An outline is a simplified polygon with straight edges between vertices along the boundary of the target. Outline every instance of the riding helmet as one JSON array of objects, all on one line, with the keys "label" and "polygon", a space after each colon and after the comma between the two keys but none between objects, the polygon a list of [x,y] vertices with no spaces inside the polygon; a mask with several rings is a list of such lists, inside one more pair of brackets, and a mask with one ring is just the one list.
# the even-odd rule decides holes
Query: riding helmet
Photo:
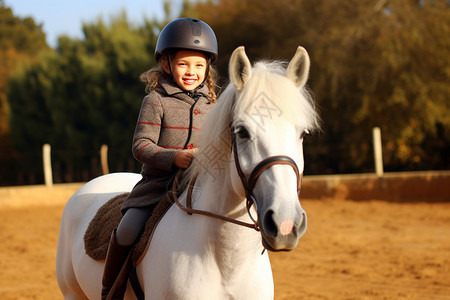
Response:
[{"label": "riding helmet", "polygon": [[180,18],[168,23],[161,32],[158,38],[155,50],[155,57],[158,62],[165,51],[173,49],[183,49],[203,52],[210,55],[211,64],[217,60],[218,54],[218,43],[214,32],[208,24],[200,20],[193,18]]}]

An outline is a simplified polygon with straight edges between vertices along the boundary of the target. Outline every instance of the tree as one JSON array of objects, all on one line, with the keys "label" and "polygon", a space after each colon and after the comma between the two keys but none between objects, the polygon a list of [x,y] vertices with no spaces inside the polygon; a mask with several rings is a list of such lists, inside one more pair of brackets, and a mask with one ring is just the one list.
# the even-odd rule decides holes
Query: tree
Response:
[{"label": "tree", "polygon": [[[448,153],[450,149],[450,117],[448,101],[450,94],[450,9],[446,1],[332,0],[287,0],[283,1],[261,0],[210,0],[201,2],[184,0],[181,16],[197,17],[207,22],[216,32],[219,42],[219,56],[218,67],[221,75],[226,78],[229,55],[237,46],[244,45],[252,61],[263,58],[290,60],[299,44],[304,46],[310,54],[312,63],[309,85],[315,95],[323,121],[323,133],[305,141],[306,172],[310,174],[361,172],[374,171],[371,139],[372,127],[379,126],[382,130],[385,169],[389,171],[435,169],[450,169]],[[110,162],[130,160],[131,156],[129,147],[143,93],[143,86],[138,83],[138,75],[155,63],[153,55],[158,33],[168,21],[144,20],[143,26],[131,27],[124,13],[106,23],[100,19],[93,23],[83,25],[84,38],[79,40],[61,36],[56,51],[44,52],[33,65],[21,68],[10,80],[8,99],[11,106],[11,128],[15,149],[21,154],[32,152],[40,153],[41,144],[48,142],[53,145],[60,160],[65,160],[67,165],[86,167],[86,162],[78,162],[80,155],[95,156],[101,144],[107,143],[114,157]],[[31,157],[23,160],[26,167],[40,169],[40,160]],[[169,1],[165,1],[166,13],[170,14]],[[122,168],[111,166],[114,171]]]},{"label": "tree", "polygon": [[197,16],[210,24],[219,36],[220,55],[219,66],[222,74],[226,74],[228,58],[234,48],[242,44],[251,58],[290,59],[297,45],[304,45],[312,57],[310,85],[317,99],[323,120],[323,133],[305,148],[310,173],[333,173],[373,171],[373,158],[371,142],[371,131],[373,126],[380,126],[383,134],[386,169],[390,171],[449,168],[448,152],[450,145],[449,96],[450,34],[450,9],[446,1],[414,1],[404,0],[394,1],[348,0],[344,1],[322,0],[313,1],[297,0],[281,1],[257,0],[221,0],[196,3]]},{"label": "tree", "polygon": [[[144,92],[144,86],[139,83],[139,75],[154,64],[153,52],[156,42],[155,32],[160,30],[158,22],[147,20],[142,27],[130,27],[125,12],[111,20],[110,24],[106,24],[100,19],[95,23],[83,24],[84,39],[78,40],[63,36],[59,37],[58,46],[55,52],[46,55],[33,65],[15,74],[11,81],[8,97],[11,99],[13,143],[18,152],[39,151],[44,142],[53,145],[55,160],[61,160],[67,168],[72,169],[80,167],[89,169],[89,161],[81,161],[83,156],[96,156],[102,144],[109,144],[112,169],[116,169],[115,161],[119,160],[126,161],[132,157],[130,147],[135,124]],[[74,178],[66,178],[65,181],[70,181]],[[36,169],[41,167],[34,163]]]},{"label": "tree", "polygon": [[31,17],[23,18],[15,17],[11,9],[5,6],[4,2],[0,0],[0,114],[1,118],[0,125],[0,135],[4,136],[8,134],[9,129],[7,119],[8,106],[6,96],[6,88],[8,76],[14,69],[17,63],[30,60],[43,50],[48,49],[45,39],[45,35],[42,31],[42,25],[37,25]]},{"label": "tree", "polygon": [[14,154],[10,144],[10,132],[9,119],[10,115],[9,102],[6,96],[8,80],[11,73],[15,70],[18,65],[25,65],[34,61],[42,51],[50,51],[45,39],[45,35],[42,30],[42,25],[35,23],[31,17],[21,18],[14,16],[12,9],[5,6],[4,2],[0,0],[0,146],[0,161],[2,165],[2,169],[8,171],[0,173],[0,182],[8,182],[11,173],[14,169],[11,164],[11,158]]}]

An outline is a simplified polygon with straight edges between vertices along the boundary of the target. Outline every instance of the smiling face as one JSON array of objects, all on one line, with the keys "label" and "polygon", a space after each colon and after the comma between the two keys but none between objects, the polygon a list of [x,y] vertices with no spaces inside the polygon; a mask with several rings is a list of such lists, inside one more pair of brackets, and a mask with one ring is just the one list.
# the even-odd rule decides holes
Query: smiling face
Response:
[{"label": "smiling face", "polygon": [[197,88],[204,81],[206,74],[207,66],[207,59],[206,55],[200,52],[185,50],[180,50],[173,55],[170,60],[170,68],[168,60],[162,60],[161,63],[166,73],[170,74],[171,72],[175,81],[179,87],[186,91],[191,91]]}]

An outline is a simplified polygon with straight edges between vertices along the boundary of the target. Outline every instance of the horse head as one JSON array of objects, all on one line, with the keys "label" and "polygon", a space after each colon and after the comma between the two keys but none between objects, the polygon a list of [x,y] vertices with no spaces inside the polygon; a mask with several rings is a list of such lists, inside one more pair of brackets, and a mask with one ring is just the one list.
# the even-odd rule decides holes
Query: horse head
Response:
[{"label": "horse head", "polygon": [[308,78],[309,66],[309,56],[304,48],[299,47],[286,70],[278,63],[258,63],[252,67],[243,47],[239,47],[232,54],[229,65],[230,80],[235,89],[233,115],[231,124],[232,150],[234,154],[234,167],[230,167],[233,186],[236,193],[247,198],[248,207],[254,204],[257,213],[256,222],[261,234],[264,247],[272,251],[289,251],[297,246],[299,238],[305,233],[307,225],[306,213],[302,208],[298,198],[304,166],[303,155],[303,137],[317,125],[317,116],[304,86]]}]

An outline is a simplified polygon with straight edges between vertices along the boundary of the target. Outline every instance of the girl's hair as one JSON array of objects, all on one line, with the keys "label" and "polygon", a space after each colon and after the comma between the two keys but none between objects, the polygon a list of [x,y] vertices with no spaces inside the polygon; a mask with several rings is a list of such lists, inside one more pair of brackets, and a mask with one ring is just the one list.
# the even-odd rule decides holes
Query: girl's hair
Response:
[{"label": "girl's hair", "polygon": [[[148,94],[158,86],[160,79],[165,78],[169,79],[170,77],[164,70],[160,62],[159,64],[141,74],[140,79],[145,85],[145,90],[147,94]],[[217,87],[217,72],[212,65],[210,65],[208,74],[207,79],[205,83],[209,91],[209,98],[210,102],[215,103],[217,100],[216,91]],[[167,58],[167,56],[163,56],[160,61]]]}]

